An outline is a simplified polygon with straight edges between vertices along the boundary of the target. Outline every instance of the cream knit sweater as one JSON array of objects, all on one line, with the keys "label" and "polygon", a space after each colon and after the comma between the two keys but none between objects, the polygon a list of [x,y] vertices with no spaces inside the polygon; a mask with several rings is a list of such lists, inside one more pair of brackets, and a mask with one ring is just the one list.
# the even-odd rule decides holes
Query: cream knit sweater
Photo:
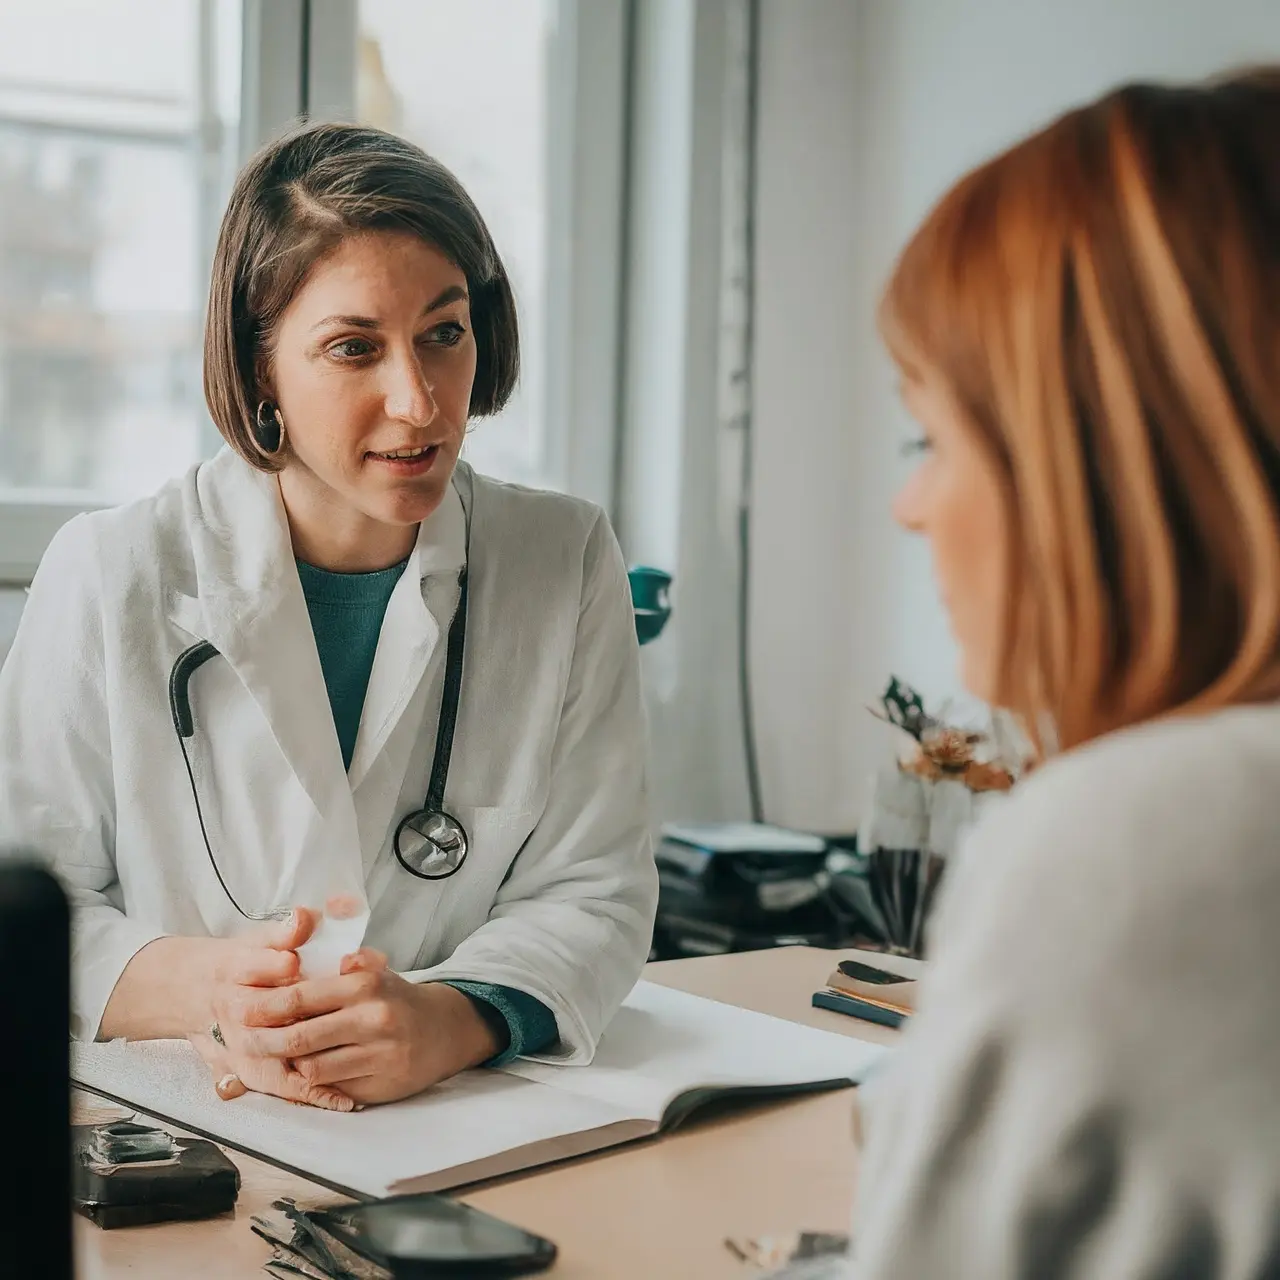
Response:
[{"label": "cream knit sweater", "polygon": [[856,1229],[856,1280],[953,1277],[957,1280],[1250,1280],[1280,1276],[1280,706],[1267,705],[1157,723],[1111,736],[1045,765],[972,830],[943,895],[921,1007],[900,1048],[862,1098],[866,1132]]}]

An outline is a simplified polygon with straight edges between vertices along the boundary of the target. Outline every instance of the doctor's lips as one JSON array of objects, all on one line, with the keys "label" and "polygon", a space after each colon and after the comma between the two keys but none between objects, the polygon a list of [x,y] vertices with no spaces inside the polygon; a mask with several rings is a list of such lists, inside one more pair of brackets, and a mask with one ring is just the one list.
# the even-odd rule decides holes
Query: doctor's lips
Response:
[{"label": "doctor's lips", "polygon": [[386,467],[396,474],[410,476],[423,474],[431,469],[439,455],[440,445],[438,443],[410,448],[399,449],[383,452],[367,452],[364,457]]}]

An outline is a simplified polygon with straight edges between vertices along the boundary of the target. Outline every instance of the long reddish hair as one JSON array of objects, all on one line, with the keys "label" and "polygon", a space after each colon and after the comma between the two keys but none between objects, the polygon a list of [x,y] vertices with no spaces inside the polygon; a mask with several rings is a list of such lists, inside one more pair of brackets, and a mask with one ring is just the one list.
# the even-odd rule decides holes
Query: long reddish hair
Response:
[{"label": "long reddish hair", "polygon": [[1047,715],[1063,748],[1164,713],[1205,709],[1280,696],[1280,69],[1260,69],[1192,88],[1132,84],[1064,117],[963,178],[939,203],[902,253],[881,305],[881,330],[907,377],[925,369],[943,378],[999,476],[1010,546],[1010,581],[998,702],[1022,713],[1033,727]]}]

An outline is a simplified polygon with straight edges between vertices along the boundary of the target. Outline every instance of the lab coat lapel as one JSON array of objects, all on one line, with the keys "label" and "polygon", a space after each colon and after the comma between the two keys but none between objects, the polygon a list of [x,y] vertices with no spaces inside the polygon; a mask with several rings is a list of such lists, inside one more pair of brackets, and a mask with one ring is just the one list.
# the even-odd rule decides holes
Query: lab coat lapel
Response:
[{"label": "lab coat lapel", "polygon": [[467,513],[458,489],[459,481],[470,492],[465,464],[458,464],[461,474],[449,488],[440,506],[419,528],[417,542],[403,575],[388,603],[367,690],[355,749],[349,771],[350,789],[356,791],[381,753],[418,688],[431,661],[448,630],[459,598],[458,576],[466,560]]},{"label": "lab coat lapel", "polygon": [[169,614],[175,622],[213,642],[259,705],[288,764],[320,815],[335,816],[335,800],[350,795],[311,624],[295,564],[285,515],[276,478],[255,472],[230,451],[224,451],[198,473],[199,508],[190,525],[200,607],[179,596]]}]

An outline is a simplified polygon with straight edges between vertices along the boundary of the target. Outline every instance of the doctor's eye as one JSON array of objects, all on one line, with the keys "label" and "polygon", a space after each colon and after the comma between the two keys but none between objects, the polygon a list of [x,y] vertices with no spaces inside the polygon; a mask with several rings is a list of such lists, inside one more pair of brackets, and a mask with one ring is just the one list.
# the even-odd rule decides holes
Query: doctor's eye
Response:
[{"label": "doctor's eye", "polygon": [[447,347],[456,347],[465,335],[466,329],[460,322],[450,321],[434,326],[423,335],[422,341],[432,345]]},{"label": "doctor's eye", "polygon": [[930,437],[923,435],[903,442],[900,451],[903,458],[909,458],[921,454],[931,453],[935,445]]},{"label": "doctor's eye", "polygon": [[375,346],[366,338],[348,338],[333,344],[328,348],[328,354],[340,361],[352,362],[365,358],[373,352]]}]

